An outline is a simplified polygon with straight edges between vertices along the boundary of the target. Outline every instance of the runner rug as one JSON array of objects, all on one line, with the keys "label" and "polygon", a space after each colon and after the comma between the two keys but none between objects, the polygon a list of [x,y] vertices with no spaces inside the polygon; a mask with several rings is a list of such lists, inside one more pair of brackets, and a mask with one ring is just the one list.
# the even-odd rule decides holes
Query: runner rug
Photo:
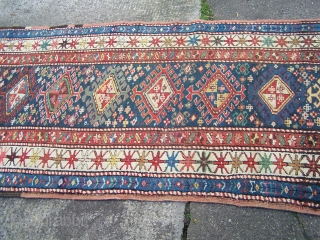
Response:
[{"label": "runner rug", "polygon": [[198,22],[187,23],[117,23],[101,25],[0,29],[0,191],[21,192],[24,197],[48,197],[72,199],[114,199],[165,200],[211,202],[292,210],[307,213],[319,214],[320,192],[320,111],[320,21],[278,22]]}]

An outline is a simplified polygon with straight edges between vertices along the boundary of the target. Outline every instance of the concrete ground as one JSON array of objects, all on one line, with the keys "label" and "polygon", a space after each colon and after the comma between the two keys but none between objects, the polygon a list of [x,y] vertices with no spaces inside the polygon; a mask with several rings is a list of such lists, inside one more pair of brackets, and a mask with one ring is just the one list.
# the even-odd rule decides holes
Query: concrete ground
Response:
[{"label": "concrete ground", "polygon": [[[320,217],[289,212],[252,208],[241,208],[232,206],[216,204],[159,202],[119,201],[84,201],[4,198],[0,198],[0,239],[179,239],[183,235],[185,239],[320,239]],[[0,26],[18,26],[75,24],[117,21],[171,21],[176,20],[187,21],[199,18],[200,0],[100,0],[85,0],[81,1],[73,0],[44,0],[40,1],[30,0],[1,0],[0,5]],[[292,0],[288,1],[276,0],[208,0],[216,19],[290,19],[319,18],[320,1],[314,0]],[[191,220],[189,226],[187,219]]]},{"label": "concrete ground", "polygon": [[213,10],[215,20],[245,20],[268,19],[312,19],[319,18],[320,0],[291,0],[287,1],[281,0],[207,0],[209,4]]}]

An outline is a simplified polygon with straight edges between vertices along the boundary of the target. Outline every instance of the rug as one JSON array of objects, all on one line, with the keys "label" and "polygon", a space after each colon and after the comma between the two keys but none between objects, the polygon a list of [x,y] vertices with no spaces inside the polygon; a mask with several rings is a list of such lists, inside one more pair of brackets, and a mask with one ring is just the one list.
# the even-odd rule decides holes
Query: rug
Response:
[{"label": "rug", "polygon": [[5,192],[16,192],[30,198],[101,199],[129,199],[159,201],[187,201],[210,202],[288,210],[306,213],[319,214],[320,192],[320,111],[320,21],[197,22],[186,23],[117,23],[94,25],[77,25],[73,26],[0,29],[0,191]]}]

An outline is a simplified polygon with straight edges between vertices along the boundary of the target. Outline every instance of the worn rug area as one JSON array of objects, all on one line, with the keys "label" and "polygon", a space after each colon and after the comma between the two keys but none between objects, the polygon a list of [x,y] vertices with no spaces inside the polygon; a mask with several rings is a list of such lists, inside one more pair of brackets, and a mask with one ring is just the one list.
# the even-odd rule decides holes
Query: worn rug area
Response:
[{"label": "worn rug area", "polygon": [[5,192],[21,192],[24,197],[80,199],[121,199],[191,201],[224,203],[242,206],[255,206],[319,214],[320,192],[319,178],[320,158],[320,111],[320,21],[272,22],[198,22],[185,23],[115,23],[99,25],[77,25],[73,26],[0,29],[0,191]]}]

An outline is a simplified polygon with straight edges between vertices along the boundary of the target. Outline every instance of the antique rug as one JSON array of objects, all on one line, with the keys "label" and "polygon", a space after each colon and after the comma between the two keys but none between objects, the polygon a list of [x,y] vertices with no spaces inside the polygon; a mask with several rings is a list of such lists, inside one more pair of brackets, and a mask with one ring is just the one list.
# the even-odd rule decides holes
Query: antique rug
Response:
[{"label": "antique rug", "polygon": [[198,22],[185,23],[115,23],[100,25],[78,25],[74,26],[0,29],[0,191],[5,192],[19,192],[24,197],[80,199],[124,199],[214,202],[246,206],[255,206],[308,213],[319,214],[320,192],[320,33],[320,21]]}]

